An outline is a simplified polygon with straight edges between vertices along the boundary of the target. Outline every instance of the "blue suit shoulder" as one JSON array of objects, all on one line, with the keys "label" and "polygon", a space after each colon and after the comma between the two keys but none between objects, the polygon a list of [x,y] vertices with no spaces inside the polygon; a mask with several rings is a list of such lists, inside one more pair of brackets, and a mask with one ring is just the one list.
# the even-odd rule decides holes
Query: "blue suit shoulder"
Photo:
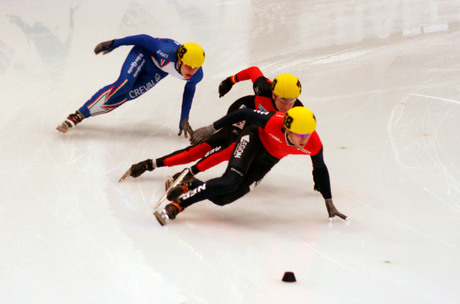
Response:
[{"label": "blue suit shoulder", "polygon": [[176,62],[177,62],[176,53],[180,45],[179,43],[171,39],[165,38],[155,38],[157,47],[154,56],[158,59],[162,59],[167,61]]}]

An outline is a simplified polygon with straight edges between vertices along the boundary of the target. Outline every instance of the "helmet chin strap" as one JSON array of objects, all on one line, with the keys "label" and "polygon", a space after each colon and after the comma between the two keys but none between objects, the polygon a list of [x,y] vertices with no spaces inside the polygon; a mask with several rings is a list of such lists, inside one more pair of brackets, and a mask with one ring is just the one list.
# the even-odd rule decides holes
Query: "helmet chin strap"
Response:
[{"label": "helmet chin strap", "polygon": [[182,61],[176,53],[177,62],[175,66],[176,70],[178,71],[180,75],[182,75],[181,72],[181,68],[183,63]]},{"label": "helmet chin strap", "polygon": [[183,62],[182,64],[182,60],[179,64],[179,60],[176,65],[176,69],[179,73],[179,74],[183,75],[181,73],[181,69]]},{"label": "helmet chin strap", "polygon": [[272,103],[273,107],[277,110],[275,111],[279,111],[279,110],[276,105],[275,101],[272,97]]},{"label": "helmet chin strap", "polygon": [[288,146],[296,146],[289,140],[288,136],[288,133],[289,131],[285,129],[284,131],[285,137],[286,142]]},{"label": "helmet chin strap", "polygon": [[275,96],[273,92],[272,95],[271,101],[273,106],[276,110],[276,111],[280,111],[279,110],[276,105],[275,100]]}]

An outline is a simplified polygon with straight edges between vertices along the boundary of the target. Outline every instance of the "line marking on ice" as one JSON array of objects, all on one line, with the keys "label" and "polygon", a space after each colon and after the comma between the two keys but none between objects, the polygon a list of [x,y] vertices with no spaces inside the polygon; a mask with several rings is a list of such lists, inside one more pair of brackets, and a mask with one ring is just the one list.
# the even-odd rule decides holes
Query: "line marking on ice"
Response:
[{"label": "line marking on ice", "polygon": [[440,100],[443,101],[454,103],[456,104],[460,104],[460,101],[444,98],[433,96],[417,94],[411,94],[411,96],[415,96],[427,98]]}]

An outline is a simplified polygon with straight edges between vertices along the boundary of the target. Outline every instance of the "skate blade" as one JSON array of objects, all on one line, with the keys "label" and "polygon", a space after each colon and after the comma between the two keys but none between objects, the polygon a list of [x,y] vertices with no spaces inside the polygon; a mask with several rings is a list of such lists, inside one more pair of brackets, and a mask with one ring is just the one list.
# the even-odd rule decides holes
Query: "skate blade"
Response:
[{"label": "skate blade", "polygon": [[59,132],[66,133],[69,129],[67,125],[65,123],[64,121],[64,123],[56,127],[56,128]]},{"label": "skate blade", "polygon": [[184,177],[186,176],[189,171],[189,169],[187,168],[185,169],[184,169],[178,178],[174,181],[155,205],[154,208],[156,209],[161,205],[163,201],[167,199],[167,195],[170,190],[183,181]]},{"label": "skate blade", "polygon": [[154,214],[157,220],[160,224],[161,226],[165,226],[167,223],[166,221],[161,215],[158,211],[155,211]]},{"label": "skate blade", "polygon": [[169,190],[174,181],[173,177],[168,178],[165,182],[165,191],[168,191],[168,188]]},{"label": "skate blade", "polygon": [[119,182],[123,182],[127,177],[131,175],[131,169],[127,169],[129,170],[119,179]]}]

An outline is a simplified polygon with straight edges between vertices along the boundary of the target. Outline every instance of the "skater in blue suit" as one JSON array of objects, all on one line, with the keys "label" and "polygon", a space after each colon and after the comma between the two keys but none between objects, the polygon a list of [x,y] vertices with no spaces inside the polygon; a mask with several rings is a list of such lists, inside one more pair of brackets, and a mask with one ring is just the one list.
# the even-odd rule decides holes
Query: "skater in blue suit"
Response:
[{"label": "skater in blue suit", "polygon": [[94,51],[96,55],[100,53],[106,54],[118,47],[124,45],[134,45],[122,66],[119,78],[113,83],[102,88],[95,94],[78,110],[74,114],[70,114],[64,122],[57,127],[58,131],[65,133],[84,119],[93,116],[108,113],[128,101],[141,96],[169,74],[175,77],[186,81],[184,89],[179,127],[179,137],[183,131],[186,138],[192,131],[188,120],[196,86],[203,78],[202,65],[205,59],[205,54],[203,50],[198,44],[189,42],[182,45],[171,39],[156,38],[146,35],[136,35],[104,42],[97,45]]}]

